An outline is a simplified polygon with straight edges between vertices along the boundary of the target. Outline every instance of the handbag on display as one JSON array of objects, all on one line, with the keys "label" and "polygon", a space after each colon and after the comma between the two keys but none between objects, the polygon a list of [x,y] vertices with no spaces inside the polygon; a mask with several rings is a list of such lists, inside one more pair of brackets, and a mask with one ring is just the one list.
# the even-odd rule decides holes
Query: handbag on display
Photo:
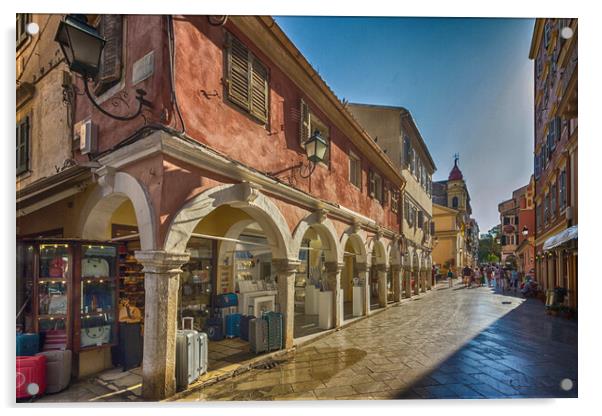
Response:
[{"label": "handbag on display", "polygon": [[63,277],[66,270],[66,264],[61,257],[54,257],[50,262],[49,273],[49,277]]},{"label": "handbag on display", "polygon": [[82,277],[109,277],[109,266],[108,262],[104,259],[100,258],[87,258],[82,261]]},{"label": "handbag on display", "polygon": [[48,314],[67,314],[67,295],[50,295],[48,307]]},{"label": "handbag on display", "polygon": [[95,346],[105,344],[110,342],[111,334],[111,325],[103,325],[101,326],[97,326],[85,328],[81,328],[81,333],[80,346],[82,347]]},{"label": "handbag on display", "polygon": [[42,351],[59,350],[65,350],[67,347],[67,333],[65,329],[53,329],[45,331],[44,345],[43,345]]}]

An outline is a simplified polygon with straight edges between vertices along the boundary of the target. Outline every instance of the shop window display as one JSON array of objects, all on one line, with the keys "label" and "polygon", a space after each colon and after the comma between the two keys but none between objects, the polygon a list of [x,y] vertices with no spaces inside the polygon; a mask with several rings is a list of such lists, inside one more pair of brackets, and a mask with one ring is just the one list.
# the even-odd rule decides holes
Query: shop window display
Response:
[{"label": "shop window display", "polygon": [[118,287],[117,270],[117,244],[64,239],[21,240],[18,251],[23,254],[18,275],[18,286],[22,287],[25,295],[21,307],[22,315],[22,332],[39,333],[42,350],[71,349],[77,354],[82,350],[113,345],[117,339],[117,329],[115,325]]}]

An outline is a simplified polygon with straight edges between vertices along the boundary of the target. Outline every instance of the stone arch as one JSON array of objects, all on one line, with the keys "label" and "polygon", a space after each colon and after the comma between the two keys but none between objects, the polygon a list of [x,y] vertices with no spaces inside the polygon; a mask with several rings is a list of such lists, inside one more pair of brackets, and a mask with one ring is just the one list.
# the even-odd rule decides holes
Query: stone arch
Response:
[{"label": "stone arch", "polygon": [[394,266],[399,266],[402,264],[401,249],[401,245],[398,239],[389,243],[387,247],[387,257],[391,266],[396,265]]},{"label": "stone arch", "polygon": [[327,218],[321,218],[322,213],[318,212],[313,212],[299,222],[294,232],[291,244],[291,251],[298,253],[301,247],[304,236],[309,229],[313,229],[317,232],[326,248],[325,253],[326,261],[331,262],[335,262],[342,263],[344,254],[337,236],[336,230],[333,223]]},{"label": "stone arch", "polygon": [[377,238],[375,235],[369,242],[367,247],[368,259],[371,264],[372,253],[376,253],[376,264],[383,264],[387,267],[389,263],[388,261],[387,250],[383,242],[382,238]]},{"label": "stone arch", "polygon": [[357,254],[357,263],[366,263],[369,261],[366,248],[364,237],[360,233],[356,232],[345,232],[341,237],[340,242],[341,252],[344,256],[344,250],[348,240],[352,245],[354,249]]},{"label": "stone arch", "polygon": [[[254,220],[241,220],[230,227],[226,232],[224,236],[226,238],[237,239],[243,231],[246,228],[254,222]],[[218,264],[224,264],[224,259],[228,257],[228,253],[233,253],[235,249],[237,242],[224,240],[220,245],[220,249],[218,255]]]},{"label": "stone arch", "polygon": [[111,238],[109,224],[113,213],[122,203],[129,199],[134,208],[142,250],[153,250],[156,245],[156,230],[153,212],[153,206],[145,188],[139,181],[128,173],[118,172],[114,173],[107,173],[99,178],[99,184],[90,195],[83,206],[77,233],[84,239],[99,240],[107,240]]},{"label": "stone arch", "polygon": [[290,259],[296,259],[299,254],[291,252],[291,243],[292,237],[285,219],[280,211],[273,201],[247,182],[236,184],[222,185],[205,190],[185,203],[172,220],[164,244],[164,249],[169,252],[184,252],[189,239],[198,223],[216,208],[225,204],[244,211],[259,224],[266,236],[271,247],[273,258]]}]

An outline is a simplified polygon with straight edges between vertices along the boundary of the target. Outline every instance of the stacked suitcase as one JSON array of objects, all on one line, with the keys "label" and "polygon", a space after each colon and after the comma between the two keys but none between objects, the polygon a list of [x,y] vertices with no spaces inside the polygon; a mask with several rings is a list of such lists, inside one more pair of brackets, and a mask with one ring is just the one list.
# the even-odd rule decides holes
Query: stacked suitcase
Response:
[{"label": "stacked suitcase", "polygon": [[262,318],[254,318],[249,321],[249,339],[250,347],[251,351],[257,354],[268,351],[268,330],[267,321]]},{"label": "stacked suitcase", "polygon": [[38,334],[32,333],[17,333],[16,336],[16,356],[32,356],[39,352],[40,346],[40,339]]},{"label": "stacked suitcase", "polygon": [[250,321],[256,317],[252,315],[243,315],[241,316],[240,327],[240,338],[245,341],[249,341],[249,331]]},{"label": "stacked suitcase", "polygon": [[42,355],[38,355],[34,356],[16,356],[16,398],[19,399],[42,395],[46,390],[46,356]]},{"label": "stacked suitcase", "polygon": [[141,332],[141,323],[133,323],[121,322],[119,325],[119,344],[113,349],[115,365],[122,365],[124,371],[137,367],[141,364],[143,347]]},{"label": "stacked suitcase", "polygon": [[203,329],[206,333],[210,341],[219,341],[224,339],[223,326],[223,321],[221,317],[214,317],[206,319],[204,328]]},{"label": "stacked suitcase", "polygon": [[267,312],[263,314],[263,319],[267,321],[268,343],[268,351],[280,350],[282,348],[283,338],[283,317],[282,313],[276,312]]},{"label": "stacked suitcase", "polygon": [[179,389],[184,389],[202,375],[207,372],[208,366],[208,335],[192,329],[192,318],[183,318],[182,323],[182,327],[187,329],[178,330],[176,337],[176,384]]},{"label": "stacked suitcase", "polygon": [[226,316],[226,324],[225,329],[226,337],[229,338],[240,337],[240,333],[241,317],[242,315],[238,313],[234,313]]},{"label": "stacked suitcase", "polygon": [[71,350],[50,350],[38,353],[36,356],[44,356],[46,359],[46,393],[55,393],[64,390],[69,384],[71,376],[72,354]]}]

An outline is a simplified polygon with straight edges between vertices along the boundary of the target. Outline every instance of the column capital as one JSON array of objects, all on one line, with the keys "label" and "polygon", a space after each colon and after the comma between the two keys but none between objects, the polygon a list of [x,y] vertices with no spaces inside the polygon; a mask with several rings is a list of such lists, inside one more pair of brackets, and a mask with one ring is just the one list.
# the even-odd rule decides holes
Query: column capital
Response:
[{"label": "column capital", "polygon": [[330,261],[332,262],[325,262],[324,265],[326,269],[327,272],[332,273],[336,273],[340,272],[343,268],[344,267],[344,263],[335,261]]},{"label": "column capital", "polygon": [[391,264],[390,267],[392,272],[397,272],[401,271],[402,267],[402,265],[400,264]]},{"label": "column capital", "polygon": [[272,259],[271,263],[274,267],[277,273],[295,273],[297,270],[301,262],[296,259],[289,259],[286,258],[282,259]]},{"label": "column capital", "polygon": [[385,264],[382,263],[374,265],[374,266],[377,272],[387,272],[388,268],[386,264]]},{"label": "column capital", "polygon": [[362,273],[367,272],[369,268],[368,267],[367,263],[356,263],[355,268],[358,273]]},{"label": "column capital", "polygon": [[173,252],[169,252],[162,250],[146,250],[142,251],[136,251],[135,254],[136,259],[143,265],[143,272],[161,274],[176,274],[181,273],[180,267],[188,261],[190,257],[190,253]]}]

